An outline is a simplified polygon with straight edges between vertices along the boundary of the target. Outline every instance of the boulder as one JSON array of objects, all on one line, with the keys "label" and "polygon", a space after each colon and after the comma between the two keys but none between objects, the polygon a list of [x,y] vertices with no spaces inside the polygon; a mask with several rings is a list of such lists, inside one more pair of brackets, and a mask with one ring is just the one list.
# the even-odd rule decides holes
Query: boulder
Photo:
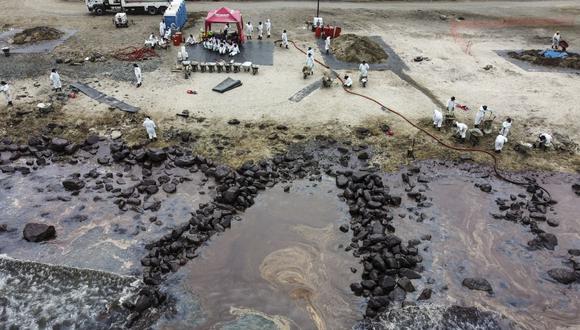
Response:
[{"label": "boulder", "polygon": [[176,191],[176,185],[168,182],[168,183],[163,184],[162,188],[164,192],[169,193],[175,193]]},{"label": "boulder", "polygon": [[93,145],[98,143],[100,139],[98,135],[90,135],[86,138],[85,143],[88,145]]},{"label": "boulder", "polygon": [[531,250],[536,250],[544,248],[551,250],[555,250],[554,249],[556,245],[557,247],[558,243],[557,237],[553,234],[549,233],[541,233],[537,235],[537,237],[531,240],[527,243]]},{"label": "boulder", "polygon": [[569,269],[563,268],[553,268],[548,271],[548,275],[553,279],[560,283],[565,284],[570,284],[576,281],[576,277],[575,272]]},{"label": "boulder", "polygon": [[49,240],[56,236],[55,226],[38,223],[27,223],[23,231],[23,235],[24,239],[30,242],[39,242]]},{"label": "boulder", "polygon": [[429,300],[431,297],[432,293],[432,289],[428,288],[424,288],[417,299],[418,301],[425,300]]},{"label": "boulder", "polygon": [[190,156],[184,156],[176,158],[174,162],[176,166],[181,167],[190,167],[194,165],[195,163],[195,158]]},{"label": "boulder", "polygon": [[415,288],[412,283],[409,279],[405,277],[401,277],[397,282],[397,285],[407,292],[414,292],[415,290]]},{"label": "boulder", "polygon": [[167,153],[164,151],[160,149],[148,149],[146,154],[148,159],[153,162],[160,162],[164,161],[167,157]]},{"label": "boulder", "polygon": [[479,187],[481,191],[488,193],[490,193],[492,190],[492,186],[490,184],[484,183],[486,184],[481,184]]},{"label": "boulder", "polygon": [[336,177],[336,183],[337,187],[343,189],[344,187],[345,189],[348,184],[348,178],[343,175],[340,175]]},{"label": "boulder", "polygon": [[225,203],[229,204],[233,204],[236,200],[240,192],[238,188],[236,187],[230,187],[230,188],[223,192],[222,194],[222,198]]},{"label": "boulder", "polygon": [[482,278],[466,278],[462,281],[462,285],[472,290],[476,290],[485,291],[490,293],[494,292],[491,285],[486,279]]},{"label": "boulder", "polygon": [[391,291],[395,288],[396,284],[395,280],[393,277],[386,275],[388,276],[385,276],[380,280],[379,285],[386,291]]},{"label": "boulder", "polygon": [[63,181],[62,184],[66,190],[71,191],[77,191],[81,189],[85,186],[85,182],[77,178],[71,178]]},{"label": "boulder", "polygon": [[70,143],[68,140],[59,138],[54,138],[51,140],[50,147],[51,149],[55,151],[60,152],[65,151],[66,146],[70,144]]}]

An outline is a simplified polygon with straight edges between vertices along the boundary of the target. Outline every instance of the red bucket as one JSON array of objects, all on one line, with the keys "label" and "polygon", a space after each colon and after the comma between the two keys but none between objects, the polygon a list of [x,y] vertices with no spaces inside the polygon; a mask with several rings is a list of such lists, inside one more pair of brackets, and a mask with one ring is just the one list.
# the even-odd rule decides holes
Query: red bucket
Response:
[{"label": "red bucket", "polygon": [[182,34],[181,32],[177,32],[173,35],[172,40],[173,38],[173,45],[175,46],[179,46],[182,42],[183,41]]}]

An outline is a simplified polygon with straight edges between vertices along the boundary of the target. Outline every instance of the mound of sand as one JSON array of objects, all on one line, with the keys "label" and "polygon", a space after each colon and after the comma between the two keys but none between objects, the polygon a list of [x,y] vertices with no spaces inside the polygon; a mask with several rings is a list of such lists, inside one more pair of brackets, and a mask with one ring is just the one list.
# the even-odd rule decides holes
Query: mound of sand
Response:
[{"label": "mound of sand", "polygon": [[568,68],[576,69],[580,69],[580,54],[572,53],[568,53],[569,55],[566,59],[554,58],[546,58],[541,55],[542,50],[526,50],[521,52],[509,52],[507,56],[520,60],[532,63],[537,65]]},{"label": "mound of sand", "polygon": [[353,34],[344,34],[332,41],[331,46],[332,52],[337,59],[345,62],[358,63],[365,61],[368,63],[378,63],[382,62],[388,58],[388,56],[381,46],[368,37],[360,36]]},{"label": "mound of sand", "polygon": [[19,44],[32,43],[47,40],[55,40],[60,38],[64,33],[56,29],[48,27],[36,27],[28,29],[16,34],[12,39],[13,44]]}]

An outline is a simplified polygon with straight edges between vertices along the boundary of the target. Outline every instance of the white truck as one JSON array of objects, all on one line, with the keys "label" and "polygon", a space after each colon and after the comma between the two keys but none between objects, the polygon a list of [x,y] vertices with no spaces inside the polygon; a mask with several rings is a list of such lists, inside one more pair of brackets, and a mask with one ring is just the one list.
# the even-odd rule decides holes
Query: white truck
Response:
[{"label": "white truck", "polygon": [[163,14],[168,7],[170,2],[169,0],[98,0],[85,0],[88,10],[98,15],[102,15],[107,11],[120,11],[124,12],[131,11],[143,11],[152,15]]}]

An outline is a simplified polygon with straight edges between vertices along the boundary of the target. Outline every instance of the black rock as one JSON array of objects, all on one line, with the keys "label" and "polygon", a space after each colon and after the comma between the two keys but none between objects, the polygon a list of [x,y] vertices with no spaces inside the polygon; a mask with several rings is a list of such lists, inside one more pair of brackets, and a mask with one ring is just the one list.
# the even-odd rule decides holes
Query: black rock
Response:
[{"label": "black rock", "polygon": [[38,223],[27,223],[24,228],[23,233],[24,239],[30,242],[39,242],[49,240],[56,236],[55,226]]},{"label": "black rock", "polygon": [[535,238],[531,240],[527,243],[530,248],[530,249],[535,250],[539,249],[544,248],[551,250],[555,250],[554,249],[556,245],[557,247],[558,243],[557,237],[553,234],[549,233],[539,233],[536,238]]},{"label": "black rock", "polygon": [[395,279],[393,277],[386,275],[388,276],[384,276],[380,281],[379,284],[384,290],[388,292],[394,289],[396,285]]},{"label": "black rock", "polygon": [[492,294],[493,290],[491,284],[485,279],[483,278],[466,278],[462,281],[462,285],[472,290],[475,290],[486,291]]},{"label": "black rock", "polygon": [[336,177],[336,184],[338,188],[345,188],[348,184],[348,178],[343,175],[340,175]]},{"label": "black rock", "polygon": [[163,191],[167,193],[175,193],[176,191],[176,185],[172,183],[164,183],[162,187]]},{"label": "black rock", "polygon": [[148,149],[146,154],[148,159],[153,162],[160,162],[164,161],[167,157],[167,153],[165,151],[158,149]]},{"label": "black rock", "polygon": [[385,236],[384,243],[387,247],[391,248],[395,246],[400,244],[402,241],[400,238],[395,235],[391,234],[386,234]]},{"label": "black rock", "polygon": [[363,288],[361,284],[359,283],[352,283],[350,286],[351,291],[356,295],[359,296],[362,294],[363,290]]},{"label": "black rock", "polygon": [[228,204],[233,204],[237,199],[240,192],[238,188],[234,187],[231,187],[224,192],[222,194],[223,201]]},{"label": "black rock", "polygon": [[481,184],[479,187],[481,191],[488,193],[490,193],[492,190],[492,186],[490,184],[484,183],[486,184]]},{"label": "black rock", "polygon": [[559,226],[559,221],[555,219],[547,219],[547,221],[546,221],[548,225],[552,227],[556,227]]},{"label": "black rock", "polygon": [[361,152],[357,155],[358,159],[364,160],[368,160],[370,157],[368,153],[369,152]]},{"label": "black rock", "polygon": [[432,294],[432,289],[428,288],[424,288],[417,299],[418,301],[423,300],[428,300],[431,298]]},{"label": "black rock", "polygon": [[70,143],[68,140],[59,138],[54,138],[51,140],[50,147],[51,149],[55,151],[60,152],[65,151],[66,146],[70,144]]},{"label": "black rock", "polygon": [[350,227],[346,224],[344,224],[339,227],[340,231],[344,232],[344,233],[348,232],[349,228]]},{"label": "black rock", "polygon": [[548,270],[548,275],[553,279],[560,283],[564,284],[568,284],[572,283],[576,281],[576,277],[575,272],[569,269],[561,268],[556,268]]},{"label": "black rock", "polygon": [[397,282],[397,285],[407,292],[414,292],[415,290],[415,288],[412,283],[409,279],[405,277],[401,277]]},{"label": "black rock", "polygon": [[371,290],[375,287],[376,287],[377,283],[375,281],[371,280],[363,280],[361,283],[362,287],[366,289]]},{"label": "black rock", "polygon": [[388,297],[389,296],[375,296],[370,298],[367,304],[368,307],[372,309],[376,310],[388,307],[390,301]]},{"label": "black rock", "polygon": [[399,275],[402,277],[406,277],[410,279],[420,279],[422,276],[418,273],[410,269],[405,268],[401,268],[399,271]]},{"label": "black rock", "polygon": [[100,139],[98,135],[90,135],[86,138],[85,143],[88,145],[93,145],[99,142]]},{"label": "black rock", "polygon": [[580,256],[580,249],[569,249],[568,252],[571,255],[576,256]]},{"label": "black rock", "polygon": [[176,166],[181,167],[190,167],[194,165],[195,163],[195,158],[190,156],[184,156],[176,158],[174,162]]},{"label": "black rock", "polygon": [[62,184],[66,190],[71,191],[77,191],[81,189],[85,186],[85,182],[77,178],[70,178],[72,179],[67,179],[62,182]]},{"label": "black rock", "polygon": [[230,119],[227,123],[230,125],[236,125],[240,124],[240,121],[237,119]]}]

